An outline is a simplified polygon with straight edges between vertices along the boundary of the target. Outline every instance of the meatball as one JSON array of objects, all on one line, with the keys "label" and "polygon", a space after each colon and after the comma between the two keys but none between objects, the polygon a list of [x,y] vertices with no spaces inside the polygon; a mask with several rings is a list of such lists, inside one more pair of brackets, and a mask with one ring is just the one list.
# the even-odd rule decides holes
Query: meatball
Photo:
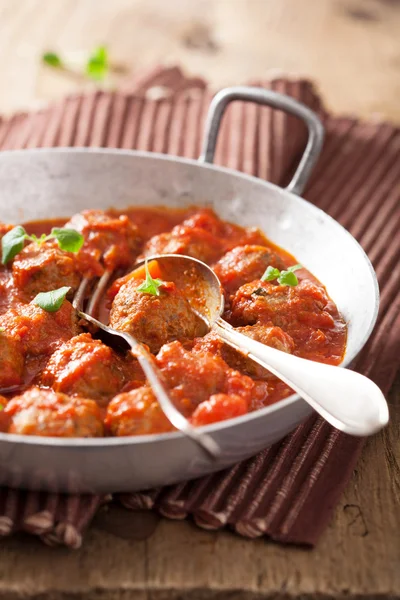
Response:
[{"label": "meatball", "polygon": [[152,353],[157,353],[163,344],[176,340],[191,339],[203,335],[207,328],[205,324],[193,311],[188,301],[172,282],[167,282],[160,289],[160,297],[137,291],[138,281],[128,280],[121,288],[114,299],[110,313],[110,323],[112,327],[130,333],[139,341],[147,345]]},{"label": "meatball", "polygon": [[113,350],[98,340],[94,340],[89,333],[84,333],[67,341],[52,354],[41,376],[41,384],[52,388],[57,392],[61,392],[70,396],[79,396],[95,400],[101,406],[105,406],[111,398],[118,393],[129,379],[128,368],[129,363],[125,363]]},{"label": "meatball", "polygon": [[[230,367],[258,380],[262,380],[277,379],[270,372],[262,367],[257,363],[221,340],[214,332],[211,332],[203,338],[197,339],[192,352],[200,352],[209,351],[222,357]],[[295,348],[294,340],[280,328],[272,325],[272,323],[266,324],[259,323],[251,326],[239,327],[236,330],[253,339],[259,342],[287,353],[293,353]]]},{"label": "meatball", "polygon": [[175,226],[170,232],[160,234],[151,238],[144,247],[144,256],[159,254],[174,253],[188,255],[210,264],[214,263],[226,252],[239,244],[252,243],[264,243],[264,237],[256,230],[243,228],[220,220],[211,209],[204,209],[195,213],[180,224]]},{"label": "meatball", "polygon": [[126,215],[112,216],[101,210],[86,210],[73,216],[65,226],[67,228],[72,228],[80,232],[85,237],[85,242],[78,256],[80,267],[85,275],[101,275],[105,268],[111,270],[119,268],[127,268],[133,264],[137,256],[141,242],[138,230]]},{"label": "meatball", "polygon": [[241,246],[247,244],[253,244],[264,245],[265,238],[261,231],[256,228],[244,228],[235,224],[222,220],[210,209],[202,209],[187,218],[183,224],[190,228],[198,228],[208,232],[220,241],[224,253],[232,249],[237,246]]},{"label": "meatball", "polygon": [[173,342],[162,347],[156,358],[159,367],[167,383],[168,387],[176,392],[175,396],[182,403],[179,407],[183,412],[191,414],[193,407],[210,396],[223,388],[228,367],[220,357],[205,353],[194,354],[184,349],[180,342]]},{"label": "meatball", "polygon": [[195,410],[192,416],[191,421],[193,425],[198,426],[204,425],[225,420],[246,414],[248,411],[248,404],[243,397],[236,395],[229,395],[221,393],[212,396],[207,400],[201,403]]},{"label": "meatball", "polygon": [[53,243],[49,242],[41,245],[34,243],[28,245],[15,257],[12,268],[14,284],[30,298],[35,297],[38,293],[50,291],[65,286],[71,287],[71,295],[78,288],[80,281],[80,276],[77,269],[76,262],[71,253],[64,252]]},{"label": "meatball", "polygon": [[20,342],[2,330],[0,332],[0,387],[2,389],[22,384],[22,378],[24,366],[24,357],[22,351]]},{"label": "meatball", "polygon": [[55,312],[47,312],[32,302],[28,304],[20,304],[14,308],[10,308],[7,312],[0,316],[0,327],[4,328],[4,331],[20,342],[23,353],[35,356],[42,355],[48,355],[55,351],[58,346],[80,332],[75,311],[70,303],[66,299],[59,310]]},{"label": "meatball", "polygon": [[15,433],[25,435],[31,435],[61,437],[99,437],[103,435],[103,426],[99,409],[94,401],[83,398],[71,398],[66,395],[49,390],[33,387],[19,396],[13,398],[4,409],[5,417],[9,419],[7,433]]},{"label": "meatball", "polygon": [[241,325],[254,324],[258,322],[271,322],[294,337],[293,333],[297,330],[299,325],[303,324],[311,328],[334,328],[334,322],[332,317],[326,310],[329,300],[323,288],[307,280],[303,280],[295,287],[280,285],[264,281],[257,280],[251,283],[243,285],[236,293],[232,299],[231,312],[231,321],[235,324]]},{"label": "meatball", "polygon": [[180,254],[190,256],[206,263],[211,263],[218,259],[221,255],[223,251],[220,241],[209,233],[201,229],[188,227],[184,225],[178,225],[169,233],[163,233],[150,239],[147,243],[144,249],[144,255],[148,256],[160,254]]},{"label": "meatball", "polygon": [[224,223],[217,217],[213,211],[205,209],[196,213],[179,224],[174,227],[170,232],[160,234],[151,238],[146,244],[144,250],[144,256],[150,256],[156,254],[166,254],[168,253],[188,255],[208,263],[212,263],[220,257],[223,252],[222,238],[224,230]]},{"label": "meatball", "polygon": [[214,269],[224,288],[229,293],[233,293],[244,284],[260,278],[264,273],[268,266],[272,266],[281,270],[284,268],[283,260],[269,248],[264,246],[247,245],[243,246],[238,246],[226,254],[214,265]]},{"label": "meatball", "polygon": [[173,427],[161,409],[151,389],[147,385],[124,393],[122,393],[112,399],[108,406],[105,421],[105,425],[113,436],[120,436],[139,435],[172,431]]},{"label": "meatball", "polygon": [[185,416],[190,416],[197,405],[218,393],[234,394],[249,400],[254,389],[254,383],[250,378],[230,368],[226,362],[220,357],[207,352],[192,352],[185,350],[179,342],[174,342],[162,347],[156,359],[167,384],[172,391],[178,408]]}]

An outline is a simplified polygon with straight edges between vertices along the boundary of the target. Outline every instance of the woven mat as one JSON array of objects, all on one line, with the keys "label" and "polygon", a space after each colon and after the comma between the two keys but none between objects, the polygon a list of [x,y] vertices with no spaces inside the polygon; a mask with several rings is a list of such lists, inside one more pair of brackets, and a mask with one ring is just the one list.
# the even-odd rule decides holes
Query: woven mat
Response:
[{"label": "woven mat", "polygon": [[[182,519],[191,516],[198,526],[212,530],[228,526],[242,536],[255,537],[264,535],[281,542],[313,545],[328,522],[332,511],[351,475],[363,442],[339,432],[314,415],[283,440],[253,458],[222,472],[190,482],[161,489],[117,496],[112,500],[129,509],[152,509],[169,518]],[[360,242],[369,255],[377,272],[381,289],[381,308],[375,331],[356,362],[356,369],[371,377],[387,394],[396,374],[400,349],[400,295],[399,290],[400,260],[400,174],[399,170],[400,130],[386,123],[365,123],[349,118],[333,118],[326,114],[309,81],[277,79],[256,84],[292,95],[318,112],[325,123],[327,135],[323,153],[304,196],[339,220]],[[185,78],[178,68],[157,68],[131,80],[123,91],[71,96],[47,109],[0,120],[0,149],[10,149],[55,146],[93,146],[135,148],[196,158],[199,154],[204,118],[212,95],[203,80]],[[218,142],[216,162],[280,184],[287,182],[305,143],[306,133],[301,123],[279,112],[249,104],[235,103],[227,110]],[[0,535],[5,536],[21,530],[37,535],[46,543],[79,547],[85,530],[101,506],[111,498],[33,493],[0,488]]]}]

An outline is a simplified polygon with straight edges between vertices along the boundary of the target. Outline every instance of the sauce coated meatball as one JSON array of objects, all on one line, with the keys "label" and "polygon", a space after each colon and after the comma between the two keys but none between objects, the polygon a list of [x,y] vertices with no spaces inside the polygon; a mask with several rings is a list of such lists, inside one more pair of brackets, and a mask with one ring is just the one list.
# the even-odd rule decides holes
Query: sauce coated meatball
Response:
[{"label": "sauce coated meatball", "polygon": [[184,225],[178,225],[173,229],[171,233],[163,233],[150,239],[146,245],[144,251],[144,255],[148,256],[160,254],[180,254],[190,256],[207,263],[211,263],[218,259],[223,251],[220,242],[207,232],[201,229],[192,229]]},{"label": "sauce coated meatball", "polygon": [[65,226],[67,228],[72,228],[80,232],[85,237],[85,242],[78,256],[80,267],[85,275],[101,275],[105,268],[111,270],[119,268],[127,268],[133,264],[137,256],[141,241],[137,227],[131,222],[127,215],[113,216],[101,210],[87,210],[73,216]]},{"label": "sauce coated meatball", "polygon": [[71,398],[66,395],[49,390],[33,387],[21,395],[13,398],[4,409],[4,417],[8,420],[7,427],[7,432],[25,435],[49,436],[58,437],[99,437],[103,435],[103,426],[99,409],[94,401],[77,397]]},{"label": "sauce coated meatball", "polygon": [[[272,378],[277,379],[270,372],[262,367],[257,363],[221,340],[214,332],[211,332],[203,338],[197,339],[193,349],[194,353],[207,351],[222,357],[230,367],[258,380],[268,380]],[[287,353],[293,353],[295,349],[295,345],[293,339],[280,328],[272,325],[272,323],[266,324],[259,323],[255,325],[235,328],[237,331],[259,342]]]},{"label": "sauce coated meatball", "polygon": [[41,384],[52,388],[57,392],[61,392],[73,396],[79,396],[95,400],[102,407],[106,405],[110,399],[118,393],[129,379],[128,368],[129,363],[124,363],[120,357],[109,347],[98,340],[94,340],[90,334],[86,333],[75,337],[66,342],[52,354],[41,376]]},{"label": "sauce coated meatball", "polygon": [[162,347],[156,358],[159,367],[169,388],[175,391],[175,396],[182,404],[178,407],[186,414],[191,414],[192,410],[199,403],[218,391],[225,385],[225,371],[228,367],[222,359],[206,353],[196,355],[184,349],[181,343],[176,341]]},{"label": "sauce coated meatball", "polygon": [[0,331],[0,387],[2,389],[18,385],[22,383],[22,379],[24,366],[24,357],[20,342],[12,337],[4,331]]},{"label": "sauce coated meatball", "polygon": [[28,304],[20,304],[14,308],[10,308],[7,312],[0,316],[0,327],[4,328],[5,332],[20,342],[23,353],[35,356],[44,355],[48,355],[55,351],[61,344],[80,332],[75,311],[70,303],[65,300],[59,310],[55,312],[47,312],[32,302]]},{"label": "sauce coated meatball", "polygon": [[187,255],[200,260],[206,263],[211,264],[219,259],[223,253],[241,243],[263,243],[263,238],[259,231],[250,229],[245,230],[232,224],[223,221],[209,208],[195,213],[176,226],[169,232],[152,237],[144,247],[144,256],[172,253]]},{"label": "sauce coated meatball", "polygon": [[173,427],[161,409],[151,389],[147,385],[124,393],[122,393],[112,399],[108,406],[105,420],[105,424],[107,428],[113,436],[119,436],[140,435],[172,431]]},{"label": "sauce coated meatball", "polygon": [[258,322],[271,322],[289,332],[296,329],[297,324],[302,323],[311,327],[321,328],[334,327],[333,317],[325,309],[328,304],[328,298],[323,288],[308,281],[302,281],[296,286],[292,287],[259,280],[242,286],[232,299],[231,318],[235,324],[254,324]]},{"label": "sauce coated meatball", "polygon": [[[295,287],[276,285],[270,282],[257,281],[241,286],[232,299],[230,319],[233,325],[252,325],[256,323],[272,323],[291,336],[295,344],[294,354],[307,358],[335,364],[340,362],[346,337],[345,324],[341,323],[336,309],[328,297],[323,287],[304,279]],[[336,355],[332,352],[335,343],[340,352]]]},{"label": "sauce coated meatball", "polygon": [[229,367],[227,363],[220,357],[207,352],[192,352],[185,350],[179,342],[175,342],[163,346],[156,359],[167,384],[172,393],[179,409],[185,416],[190,416],[197,405],[210,398],[214,394],[222,393],[241,396],[249,403],[255,385],[250,378]]},{"label": "sauce coated meatball", "polygon": [[160,297],[137,291],[138,281],[128,280],[121,288],[114,299],[110,314],[110,323],[112,327],[130,333],[139,341],[147,345],[152,353],[157,353],[163,344],[174,340],[191,339],[203,335],[206,329],[206,325],[192,310],[189,302],[173,282],[167,282],[160,288]]},{"label": "sauce coated meatball", "polygon": [[238,246],[226,254],[214,265],[214,269],[224,288],[229,294],[233,293],[244,284],[261,278],[268,266],[272,266],[281,270],[284,268],[283,260],[273,252],[270,248],[264,246],[248,245],[243,246]]},{"label": "sauce coated meatball", "polygon": [[63,251],[52,243],[46,243],[39,246],[37,243],[31,243],[24,248],[15,258],[12,267],[13,276],[15,284],[25,295],[31,298],[42,292],[50,291],[65,286],[71,287],[70,295],[78,288],[80,282],[80,278],[75,261],[72,254]]},{"label": "sauce coated meatball", "polygon": [[207,400],[201,403],[194,412],[191,419],[192,424],[196,426],[201,426],[225,420],[243,415],[248,412],[248,403],[243,397],[236,395],[229,395],[220,393],[212,396]]}]

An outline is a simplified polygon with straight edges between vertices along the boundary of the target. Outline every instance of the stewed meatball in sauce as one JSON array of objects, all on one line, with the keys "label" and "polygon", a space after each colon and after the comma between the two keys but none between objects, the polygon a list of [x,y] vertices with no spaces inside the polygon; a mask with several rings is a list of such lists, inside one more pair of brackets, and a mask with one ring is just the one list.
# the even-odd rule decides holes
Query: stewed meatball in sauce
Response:
[{"label": "stewed meatball in sauce", "polygon": [[138,282],[132,279],[127,281],[121,288],[114,299],[110,314],[110,322],[111,326],[131,334],[139,341],[147,345],[152,353],[157,353],[163,345],[171,341],[192,339],[207,332],[204,322],[193,312],[187,299],[173,282],[166,282],[160,287],[159,295],[146,294],[137,290]]},{"label": "stewed meatball in sauce", "polygon": [[6,422],[6,432],[11,433],[29,435],[59,437],[99,437],[103,435],[103,425],[100,410],[93,400],[78,397],[72,398],[64,394],[33,387],[22,394],[13,398],[4,409],[4,415]]}]

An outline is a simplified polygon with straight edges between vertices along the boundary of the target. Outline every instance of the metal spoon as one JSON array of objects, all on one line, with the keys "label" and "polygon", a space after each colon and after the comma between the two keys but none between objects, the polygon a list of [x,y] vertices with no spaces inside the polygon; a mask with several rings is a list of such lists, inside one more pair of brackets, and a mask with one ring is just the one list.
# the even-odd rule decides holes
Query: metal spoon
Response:
[{"label": "metal spoon", "polygon": [[174,282],[186,295],[194,311],[202,317],[207,323],[224,341],[274,374],[291,387],[319,413],[325,420],[338,429],[346,433],[357,436],[370,435],[378,431],[388,423],[389,417],[388,407],[384,396],[378,386],[365,376],[350,370],[305,359],[280,351],[255,341],[236,330],[221,318],[224,308],[224,298],[221,284],[217,276],[209,266],[199,260],[186,256],[169,254],[150,256],[147,260],[157,260],[164,278]]}]

